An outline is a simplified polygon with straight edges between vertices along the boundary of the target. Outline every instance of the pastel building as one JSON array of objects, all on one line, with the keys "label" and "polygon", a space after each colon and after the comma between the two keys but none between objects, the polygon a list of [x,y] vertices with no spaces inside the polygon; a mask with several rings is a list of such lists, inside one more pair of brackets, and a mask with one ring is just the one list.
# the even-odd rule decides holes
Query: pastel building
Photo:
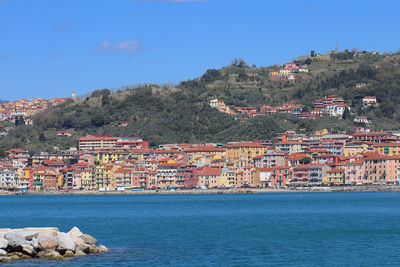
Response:
[{"label": "pastel building", "polygon": [[263,168],[269,168],[279,166],[277,167],[284,166],[286,161],[285,158],[285,153],[281,151],[277,150],[268,150],[264,153],[263,158]]},{"label": "pastel building", "polygon": [[304,152],[303,146],[302,142],[294,141],[281,141],[276,144],[276,150],[282,151],[286,153],[287,154],[292,154],[297,153]]},{"label": "pastel building", "polygon": [[398,178],[398,173],[400,165],[400,157],[392,156],[371,155],[364,158],[363,157],[364,177],[364,183],[391,183],[395,182]]},{"label": "pastel building", "polygon": [[327,176],[327,171],[331,169],[329,166],[322,164],[309,164],[309,185],[312,186],[318,186],[322,184],[323,180],[323,178]]},{"label": "pastel building", "polygon": [[364,165],[362,160],[356,160],[347,162],[341,164],[341,166],[345,171],[345,180],[346,184],[356,185],[360,185],[363,184],[364,169]]},{"label": "pastel building", "polygon": [[238,166],[240,159],[244,159],[244,162],[246,166],[252,165],[253,159],[254,157],[259,156],[264,154],[265,150],[265,146],[252,142],[237,142],[239,143],[234,143],[226,145],[226,157],[227,161],[233,163],[237,166]]},{"label": "pastel building", "polygon": [[218,188],[220,185],[221,168],[204,167],[204,168],[198,177],[198,183],[199,187],[212,188]]},{"label": "pastel building", "polygon": [[271,175],[269,187],[275,188],[279,188],[286,187],[290,182],[291,176],[290,167],[272,167],[271,170]]},{"label": "pastel building", "polygon": [[0,168],[0,188],[5,189],[11,189],[15,187],[15,175],[14,170],[6,168],[2,168],[1,170]]},{"label": "pastel building", "polygon": [[333,168],[328,171],[327,172],[327,176],[325,177],[323,177],[323,183],[330,186],[339,185],[343,185],[345,182],[345,170],[340,168]]},{"label": "pastel building", "polygon": [[374,144],[373,151],[373,152],[378,153],[382,155],[389,156],[400,156],[400,143],[390,142],[388,143],[382,143]]},{"label": "pastel building", "polygon": [[158,165],[157,172],[157,177],[158,187],[162,188],[175,187],[177,186],[177,176],[178,168],[180,164],[174,163],[165,163],[167,164],[162,164]]}]

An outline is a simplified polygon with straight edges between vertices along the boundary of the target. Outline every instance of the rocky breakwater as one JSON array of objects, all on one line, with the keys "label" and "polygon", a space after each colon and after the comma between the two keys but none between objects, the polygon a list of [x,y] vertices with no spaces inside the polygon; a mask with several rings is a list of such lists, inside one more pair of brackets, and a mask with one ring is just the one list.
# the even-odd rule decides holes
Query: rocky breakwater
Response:
[{"label": "rocky breakwater", "polygon": [[78,256],[83,256],[92,253],[100,253],[109,251],[104,245],[97,246],[97,240],[88,234],[84,234],[76,227],[74,227],[67,233],[60,232],[58,228],[49,227],[47,228],[35,228],[13,229],[0,229],[0,262],[8,262],[12,260],[31,258],[53,259],[55,260]]}]

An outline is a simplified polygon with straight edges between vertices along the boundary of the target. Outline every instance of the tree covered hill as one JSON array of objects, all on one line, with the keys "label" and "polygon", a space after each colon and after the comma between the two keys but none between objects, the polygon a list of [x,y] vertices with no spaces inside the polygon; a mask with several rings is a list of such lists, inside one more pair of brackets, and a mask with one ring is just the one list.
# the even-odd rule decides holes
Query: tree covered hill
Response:
[{"label": "tree covered hill", "polygon": [[[162,143],[189,142],[219,142],[273,138],[277,132],[293,129],[300,132],[309,133],[316,129],[327,128],[333,131],[352,131],[355,125],[350,117],[346,119],[324,118],[313,120],[301,120],[291,115],[273,115],[259,116],[243,123],[236,120],[232,116],[219,112],[209,106],[209,101],[214,98],[223,99],[227,105],[238,106],[246,106],[279,105],[285,103],[300,103],[309,108],[316,99],[332,94],[342,95],[351,107],[353,114],[369,116],[374,122],[370,127],[379,130],[398,129],[400,116],[397,111],[400,101],[400,53],[382,54],[351,51],[347,51],[299,58],[296,63],[311,71],[307,73],[297,73],[295,80],[279,79],[271,78],[270,71],[279,70],[279,66],[259,67],[247,65],[243,60],[237,59],[227,66],[220,69],[209,69],[200,78],[184,81],[175,86],[166,86],[148,85],[112,93],[106,89],[95,91],[84,99],[72,100],[34,116],[34,126],[19,126],[0,139],[0,149],[18,148],[27,149],[33,152],[52,151],[56,148],[65,149],[77,145],[77,138],[89,134],[106,134],[114,136],[136,136],[148,140],[152,146]],[[362,108],[361,99],[367,95],[377,96],[379,103],[377,107]],[[56,136],[59,131],[72,131],[72,137]],[[361,82],[363,87],[357,87]]]}]

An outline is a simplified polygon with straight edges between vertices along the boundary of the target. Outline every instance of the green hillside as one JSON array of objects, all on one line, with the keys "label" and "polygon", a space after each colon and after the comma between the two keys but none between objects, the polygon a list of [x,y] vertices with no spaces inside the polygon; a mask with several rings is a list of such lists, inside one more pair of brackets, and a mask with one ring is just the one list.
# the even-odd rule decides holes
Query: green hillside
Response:
[{"label": "green hillside", "polygon": [[[236,120],[232,116],[221,113],[209,106],[209,101],[214,98],[223,99],[228,106],[246,106],[279,105],[285,103],[300,103],[309,108],[316,99],[332,94],[342,95],[350,106],[352,115],[365,115],[374,120],[370,128],[380,130],[398,129],[400,116],[397,111],[400,101],[400,54],[396,53],[379,55],[374,53],[345,51],[338,53],[333,53],[300,59],[295,62],[311,71],[307,73],[298,73],[295,80],[279,79],[271,78],[270,71],[279,69],[279,66],[260,67],[247,65],[243,60],[237,59],[227,66],[220,69],[209,69],[200,78],[184,81],[175,86],[166,86],[148,85],[137,88],[111,93],[107,89],[95,91],[87,98],[67,102],[34,117],[34,126],[19,126],[9,132],[6,137],[0,137],[0,149],[19,148],[27,149],[33,152],[48,151],[76,146],[78,137],[88,134],[108,134],[114,136],[138,136],[150,141],[152,146],[164,143],[187,142],[223,142],[237,140],[245,140],[273,138],[277,132],[293,129],[300,132],[309,133],[316,129],[327,128],[333,131],[352,131],[355,126],[350,115],[346,120],[334,118],[323,118],[315,120],[300,120],[294,115],[269,115],[256,117],[244,123]],[[363,108],[360,100],[367,95],[377,96],[379,105],[375,107]],[[73,132],[73,137],[57,137],[57,132],[66,130]],[[126,127],[121,127],[120,122],[129,122]],[[361,83],[366,84],[358,89],[355,85]]]}]

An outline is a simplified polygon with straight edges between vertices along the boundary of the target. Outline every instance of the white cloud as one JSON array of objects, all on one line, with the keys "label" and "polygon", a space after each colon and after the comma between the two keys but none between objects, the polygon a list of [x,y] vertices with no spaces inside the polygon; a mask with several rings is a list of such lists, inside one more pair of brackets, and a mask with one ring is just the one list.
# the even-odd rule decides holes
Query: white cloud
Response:
[{"label": "white cloud", "polygon": [[127,53],[130,57],[134,57],[141,48],[141,44],[137,41],[133,40],[133,41],[128,40],[115,43],[115,44],[110,43],[110,41],[106,40],[99,45],[95,47],[96,51],[97,51],[101,53],[111,52],[109,53],[123,52]]}]

